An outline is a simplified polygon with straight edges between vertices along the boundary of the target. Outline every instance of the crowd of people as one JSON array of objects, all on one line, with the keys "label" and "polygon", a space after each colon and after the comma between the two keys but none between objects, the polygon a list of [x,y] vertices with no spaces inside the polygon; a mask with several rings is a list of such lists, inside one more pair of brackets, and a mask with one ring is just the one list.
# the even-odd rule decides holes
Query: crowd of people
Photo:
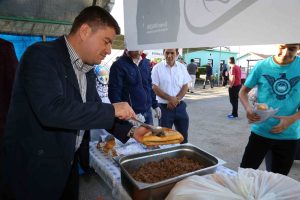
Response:
[{"label": "crowd of people", "polygon": [[[107,11],[97,6],[90,6],[81,11],[75,19],[69,34],[50,42],[41,42],[34,44],[27,49],[19,64],[11,96],[7,91],[8,97],[11,97],[9,110],[4,113],[6,121],[1,123],[1,168],[0,197],[4,199],[78,199],[79,178],[78,165],[88,169],[88,146],[90,139],[90,130],[101,130],[112,135],[125,144],[132,136],[138,143],[148,131],[146,128],[130,123],[131,119],[141,115],[145,123],[154,124],[152,111],[162,127],[173,127],[183,135],[185,144],[188,140],[189,117],[184,99],[187,92],[194,93],[197,69],[197,65],[192,58],[188,65],[177,60],[179,53],[177,48],[163,50],[164,60],[152,66],[150,60],[146,58],[142,51],[125,49],[123,55],[116,60],[109,69],[98,65],[111,51],[112,42],[120,32],[119,24]],[[299,44],[285,44],[279,46],[279,51],[275,56],[259,62],[250,74],[243,86],[241,82],[241,68],[235,64],[234,56],[229,58],[227,67],[222,70],[223,87],[227,85],[232,111],[227,117],[231,119],[238,118],[238,104],[240,99],[246,111],[249,122],[253,123],[248,143],[240,167],[257,169],[269,151],[271,156],[270,171],[287,175],[293,163],[300,136],[300,92],[300,58],[296,55],[299,50]],[[248,93],[256,85],[258,89],[257,101],[279,109],[277,115],[259,124],[260,116],[255,113],[248,101]],[[212,66],[208,64],[206,68],[206,76],[203,87],[209,82],[212,89],[214,87]],[[16,62],[9,64],[16,66]]]}]

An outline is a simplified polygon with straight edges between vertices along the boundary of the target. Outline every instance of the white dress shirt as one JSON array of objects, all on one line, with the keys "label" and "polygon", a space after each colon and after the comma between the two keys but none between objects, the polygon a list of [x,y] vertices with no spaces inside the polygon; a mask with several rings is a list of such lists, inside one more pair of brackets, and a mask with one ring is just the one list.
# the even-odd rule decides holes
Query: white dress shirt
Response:
[{"label": "white dress shirt", "polygon": [[[191,78],[185,66],[179,62],[176,61],[174,65],[172,67],[167,64],[166,61],[162,61],[154,66],[152,70],[152,84],[158,86],[162,91],[171,96],[176,96],[180,91],[183,86],[183,85],[188,84],[191,80]],[[168,101],[158,96],[157,97],[158,103],[168,103]]]}]

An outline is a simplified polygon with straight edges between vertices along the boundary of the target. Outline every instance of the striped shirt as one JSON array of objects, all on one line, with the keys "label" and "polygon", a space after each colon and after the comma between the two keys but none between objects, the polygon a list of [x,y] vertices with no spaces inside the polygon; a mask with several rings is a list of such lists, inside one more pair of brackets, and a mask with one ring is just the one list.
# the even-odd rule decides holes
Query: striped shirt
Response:
[{"label": "striped shirt", "polygon": [[[77,78],[81,96],[84,103],[86,102],[86,94],[87,86],[86,73],[90,71],[95,66],[91,66],[83,63],[83,62],[75,51],[71,45],[68,41],[66,37],[67,36],[64,36],[70,57],[71,62]],[[83,137],[84,131],[85,130],[79,130],[77,135],[76,142],[76,147],[75,145],[76,150],[78,149],[81,143]]]}]

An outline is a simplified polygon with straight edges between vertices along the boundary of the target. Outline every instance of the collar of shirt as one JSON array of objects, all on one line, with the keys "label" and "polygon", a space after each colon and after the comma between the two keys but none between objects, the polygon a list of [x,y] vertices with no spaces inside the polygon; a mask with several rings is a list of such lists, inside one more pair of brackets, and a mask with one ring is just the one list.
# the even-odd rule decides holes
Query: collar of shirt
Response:
[{"label": "collar of shirt", "polygon": [[[80,92],[83,102],[86,102],[86,85],[87,87],[85,74],[86,73],[92,69],[94,67],[89,65],[84,64],[71,45],[68,41],[66,37],[67,36],[64,36],[68,50],[73,68],[77,77]],[[79,148],[84,134],[84,130],[78,130],[76,138],[75,149],[76,152],[78,148]]]},{"label": "collar of shirt", "polygon": [[83,62],[75,51],[71,44],[68,41],[66,37],[67,36],[64,36],[68,50],[68,52],[69,52],[72,65],[76,66],[77,70],[82,71],[80,72],[86,73],[90,71],[95,66],[87,65],[89,64],[84,64]]},{"label": "collar of shirt", "polygon": [[165,59],[164,62],[164,63],[167,68],[177,67],[177,63],[176,60],[173,66],[168,65]]},{"label": "collar of shirt", "polygon": [[141,56],[139,59],[132,59],[133,62],[138,66],[142,59],[141,60]]},{"label": "collar of shirt", "polygon": [[76,75],[80,92],[83,102],[86,102],[86,96],[87,82],[85,73],[89,71],[89,70],[93,68],[88,66],[84,67],[85,66],[82,61],[77,54],[68,41],[66,37],[65,38],[66,43],[70,56],[71,64],[72,64],[74,71]]},{"label": "collar of shirt", "polygon": [[132,63],[136,64],[138,66],[142,59],[141,55],[138,59],[134,59],[130,56],[129,55],[127,50],[126,55],[127,56],[134,62]]}]

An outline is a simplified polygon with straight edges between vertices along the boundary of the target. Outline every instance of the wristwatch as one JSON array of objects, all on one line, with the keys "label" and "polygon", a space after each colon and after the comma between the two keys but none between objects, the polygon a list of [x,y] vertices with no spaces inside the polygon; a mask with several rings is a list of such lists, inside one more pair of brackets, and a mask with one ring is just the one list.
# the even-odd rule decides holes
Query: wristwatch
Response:
[{"label": "wristwatch", "polygon": [[138,126],[133,126],[129,131],[127,135],[128,137],[133,138],[134,134],[135,131]]}]

